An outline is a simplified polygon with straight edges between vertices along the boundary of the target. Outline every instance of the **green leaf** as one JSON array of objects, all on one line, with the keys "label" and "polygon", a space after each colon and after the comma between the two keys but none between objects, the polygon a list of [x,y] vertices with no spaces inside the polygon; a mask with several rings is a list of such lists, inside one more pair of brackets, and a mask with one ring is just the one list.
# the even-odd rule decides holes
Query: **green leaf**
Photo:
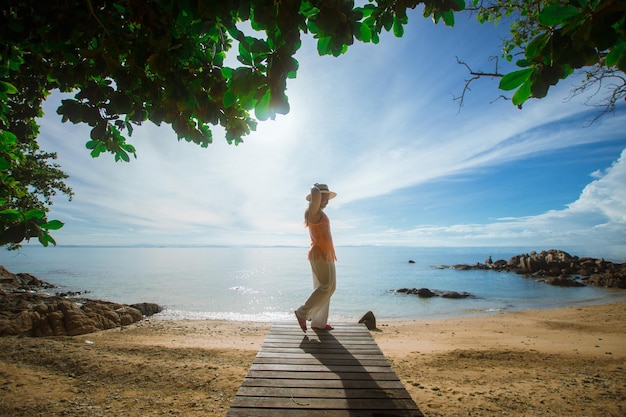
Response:
[{"label": "green leaf", "polygon": [[22,213],[20,211],[13,209],[7,209],[0,211],[0,216],[3,220],[12,221],[22,221],[23,219]]},{"label": "green leaf", "polygon": [[12,145],[17,143],[17,136],[11,132],[9,131],[0,130],[0,136],[4,145],[9,144],[7,145]]},{"label": "green leaf", "polygon": [[90,154],[93,158],[94,158],[98,157],[101,153],[106,151],[106,146],[103,142],[99,141],[98,141],[95,148],[94,148]]},{"label": "green leaf", "polygon": [[550,38],[550,33],[543,33],[532,40],[527,46],[525,50],[525,56],[530,59],[537,57],[540,51],[545,47],[548,42]]},{"label": "green leaf", "polygon": [[5,159],[5,158],[0,156],[0,171],[4,171],[8,170],[11,166],[10,162]]},{"label": "green leaf", "polygon": [[465,0],[452,0],[453,5],[454,3],[453,10],[458,11],[465,10]]},{"label": "green leaf", "polygon": [[558,5],[552,5],[546,7],[539,13],[538,18],[539,21],[542,25],[552,27],[556,26],[560,24],[566,20],[582,12],[577,8],[572,6]]},{"label": "green leaf", "polygon": [[2,92],[8,94],[15,94],[18,92],[17,88],[13,85],[9,83],[2,81],[0,81],[0,92]]},{"label": "green leaf", "polygon": [[41,210],[35,209],[31,210],[30,210],[25,213],[25,220],[36,219],[43,219],[45,216],[45,212]]},{"label": "green leaf", "polygon": [[225,67],[221,69],[221,72],[224,78],[229,79],[232,77],[233,73],[233,69],[228,67]]},{"label": "green leaf", "polygon": [[295,79],[297,75],[297,71],[299,67],[299,63],[298,62],[295,58],[291,58],[293,62],[293,69],[287,72],[287,78],[291,79]]},{"label": "green leaf", "polygon": [[326,37],[324,38],[320,38],[318,41],[317,46],[318,54],[321,56],[325,55],[329,55],[333,52],[330,49],[331,38],[330,37]]},{"label": "green leaf", "polygon": [[606,66],[615,66],[619,62],[622,57],[626,55],[626,42],[621,42],[616,44],[612,50],[607,54],[605,61]]},{"label": "green leaf", "polygon": [[383,27],[384,27],[386,31],[390,31],[392,28],[394,24],[394,18],[392,14],[388,12],[382,15],[382,19]]},{"label": "green leaf", "polygon": [[363,42],[370,42],[372,38],[372,32],[370,28],[367,24],[363,23],[358,24],[357,22],[357,30],[354,31],[354,34],[357,39]]},{"label": "green leaf", "polygon": [[393,25],[393,31],[395,37],[400,38],[404,35],[404,28],[401,20],[397,18],[394,18]]},{"label": "green leaf", "polygon": [[116,157],[118,157],[125,162],[130,162],[130,159],[128,155],[125,151],[121,150],[120,150],[116,153]]},{"label": "green leaf", "polygon": [[246,47],[246,45],[242,42],[240,42],[238,50],[239,50],[239,54],[237,57],[238,61],[245,65],[252,65],[252,56],[250,52]]},{"label": "green leaf", "polygon": [[442,16],[445,24],[450,27],[453,27],[455,23],[454,12],[451,10],[447,10],[449,11],[444,12]]},{"label": "green leaf", "polygon": [[271,98],[271,94],[269,88],[267,90],[261,99],[257,103],[255,107],[255,114],[258,120],[266,120],[272,116],[272,113],[270,108]]},{"label": "green leaf", "polygon": [[529,80],[524,83],[521,86],[514,94],[512,98],[512,103],[517,106],[521,106],[531,95],[530,82]]},{"label": "green leaf", "polygon": [[64,225],[64,223],[58,220],[53,220],[49,222],[42,225],[41,224],[41,228],[49,230],[57,230],[61,229]]},{"label": "green leaf", "polygon": [[229,87],[224,94],[223,101],[224,106],[228,108],[232,107],[236,102],[237,100],[237,95],[233,93],[233,92]]},{"label": "green leaf", "polygon": [[48,234],[45,230],[41,230],[38,236],[39,241],[44,247],[48,247],[49,243],[52,243],[56,247],[56,243],[52,236]]},{"label": "green leaf", "polygon": [[518,87],[529,80],[536,68],[532,67],[512,72],[507,74],[501,79],[499,84],[499,88],[505,91],[509,91],[514,89]]},{"label": "green leaf", "polygon": [[122,149],[129,153],[135,154],[136,152],[136,150],[134,146],[130,144],[126,143],[124,143],[119,146],[122,148]]}]

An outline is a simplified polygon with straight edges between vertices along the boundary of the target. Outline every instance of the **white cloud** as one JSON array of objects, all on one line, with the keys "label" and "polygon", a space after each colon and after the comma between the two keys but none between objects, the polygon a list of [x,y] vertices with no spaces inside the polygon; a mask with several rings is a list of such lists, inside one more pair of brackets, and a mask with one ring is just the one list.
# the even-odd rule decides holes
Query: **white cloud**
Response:
[{"label": "white cloud", "polygon": [[55,114],[57,95],[46,103],[46,116],[42,122],[42,147],[59,152],[61,167],[71,175],[69,182],[77,194],[71,204],[57,198],[50,217],[66,221],[66,226],[54,235],[60,244],[307,244],[307,233],[302,224],[305,197],[312,182],[327,182],[340,193],[333,203],[333,227],[342,236],[342,243],[460,245],[493,245],[566,243],[579,239],[624,243],[624,155],[583,190],[579,199],[563,210],[553,210],[541,215],[506,219],[480,224],[437,226],[424,225],[404,230],[362,233],[363,225],[373,226],[374,218],[356,218],[350,210],[352,204],[368,204],[369,199],[453,175],[470,175],[479,170],[578,145],[616,140],[626,117],[623,111],[583,129],[584,122],[591,118],[580,102],[561,103],[569,85],[555,87],[546,99],[530,102],[522,112],[504,100],[488,104],[496,95],[493,86],[472,92],[460,114],[450,91],[461,91],[465,69],[455,64],[454,54],[474,55],[473,40],[441,35],[446,29],[436,29],[446,44],[440,46],[432,31],[419,27],[417,40],[385,38],[380,45],[360,45],[341,58],[318,57],[311,42],[306,40],[297,57],[301,65],[297,79],[288,82],[291,113],[260,124],[257,130],[238,147],[226,145],[219,128],[214,131],[214,143],[207,149],[179,141],[169,127],[146,125],[136,130],[130,141],[137,147],[138,159],[127,163],[115,163],[108,154],[93,160],[84,146],[89,131],[85,127],[59,123],[59,116]]},{"label": "white cloud", "polygon": [[626,173],[626,148],[619,158],[604,172],[594,174],[597,179],[586,186],[578,199],[562,210],[551,210],[540,215],[515,218],[504,218],[485,224],[459,224],[444,226],[435,226],[423,225],[410,230],[390,230],[377,236],[364,234],[356,238],[374,240],[388,244],[398,244],[440,246],[509,246],[580,247],[599,256],[605,256],[609,253],[618,259],[622,259],[626,248]]}]

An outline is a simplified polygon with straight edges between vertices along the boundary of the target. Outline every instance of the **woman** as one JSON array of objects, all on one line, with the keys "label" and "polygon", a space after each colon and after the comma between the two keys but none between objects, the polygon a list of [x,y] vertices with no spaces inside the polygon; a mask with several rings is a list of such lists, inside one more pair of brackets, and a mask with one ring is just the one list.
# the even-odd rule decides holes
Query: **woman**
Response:
[{"label": "woman", "polygon": [[329,190],[328,185],[315,183],[311,189],[311,193],[305,198],[310,202],[304,215],[306,225],[309,229],[311,240],[311,247],[308,253],[308,258],[310,262],[312,271],[314,290],[305,303],[294,312],[303,333],[307,331],[306,321],[311,319],[311,327],[315,330],[332,330],[333,326],[327,323],[329,311],[330,299],[336,288],[336,275],[334,262],[336,258],[330,230],[329,219],[323,211],[330,199],[334,198],[337,194]]}]

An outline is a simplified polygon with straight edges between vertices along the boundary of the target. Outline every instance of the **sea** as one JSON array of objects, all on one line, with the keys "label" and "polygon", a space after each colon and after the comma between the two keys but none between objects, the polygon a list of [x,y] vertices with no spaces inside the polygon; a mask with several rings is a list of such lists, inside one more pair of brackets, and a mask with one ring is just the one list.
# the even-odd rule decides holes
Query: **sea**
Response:
[{"label": "sea", "polygon": [[[0,264],[13,273],[26,272],[57,286],[49,293],[82,292],[83,297],[127,304],[150,302],[160,304],[164,310],[153,319],[171,320],[182,319],[210,319],[269,322],[293,319],[293,311],[305,301],[312,289],[310,266],[306,257],[307,247],[45,247],[29,245],[17,251],[5,251],[0,254]],[[531,252],[526,248],[448,248],[354,246],[337,248],[337,288],[331,302],[330,320],[334,322],[355,322],[370,310],[379,321],[421,320],[499,314],[530,309],[545,309],[607,303],[626,300],[626,290],[585,287],[569,288],[552,286],[517,274],[478,270],[457,270],[445,267],[450,265],[484,263],[487,258],[508,260],[511,256]],[[396,293],[400,288],[427,288],[433,291],[469,292],[472,298],[454,299],[440,297],[420,298],[415,295]]]}]

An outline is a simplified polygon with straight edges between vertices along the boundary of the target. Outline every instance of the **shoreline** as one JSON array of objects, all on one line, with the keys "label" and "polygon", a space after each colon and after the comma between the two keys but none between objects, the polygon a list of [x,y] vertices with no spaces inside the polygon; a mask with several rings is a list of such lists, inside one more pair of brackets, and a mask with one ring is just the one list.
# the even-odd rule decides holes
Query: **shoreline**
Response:
[{"label": "shoreline", "polygon": [[[497,316],[518,313],[526,311],[550,311],[564,309],[626,302],[626,289],[610,289],[616,293],[602,298],[593,298],[564,301],[556,300],[550,307],[547,303],[535,304],[510,305],[505,307],[469,308],[449,311],[446,315],[435,315],[421,318],[405,317],[379,317],[375,310],[373,312],[377,320],[383,322],[396,323],[411,322],[415,321],[452,320],[459,318],[476,318]],[[164,321],[204,321],[246,323],[268,323],[291,320],[293,316],[293,311],[253,314],[198,311],[185,311],[177,309],[169,309],[166,305],[162,311],[151,316],[149,320]],[[354,322],[359,320],[364,314],[347,318],[334,316],[332,310],[329,319],[339,322]],[[260,315],[264,318],[259,319]]]},{"label": "shoreline", "polygon": [[[471,317],[392,321],[378,319],[372,335],[424,415],[430,417],[509,415],[513,416],[573,416],[600,417],[626,415],[626,387],[624,383],[626,352],[626,301],[544,310],[529,310]],[[77,336],[44,338],[0,337],[0,388],[3,394],[0,404],[0,415],[29,416],[38,414],[80,416],[121,415],[135,417],[146,415],[224,416],[272,323],[213,320],[172,320],[149,319],[126,327]]]}]

